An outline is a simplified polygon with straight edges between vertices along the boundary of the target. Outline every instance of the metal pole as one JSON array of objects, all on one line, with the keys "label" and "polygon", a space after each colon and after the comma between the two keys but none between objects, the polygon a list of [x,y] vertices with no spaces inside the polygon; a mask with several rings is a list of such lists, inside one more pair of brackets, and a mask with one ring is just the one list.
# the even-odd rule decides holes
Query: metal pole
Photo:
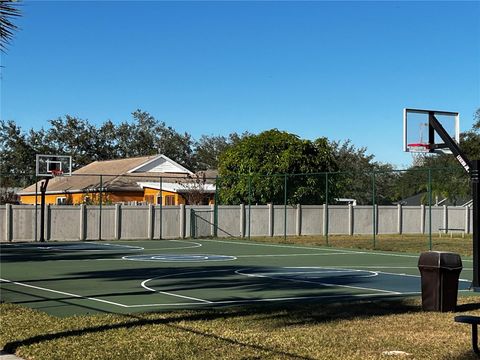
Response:
[{"label": "metal pole", "polygon": [[215,183],[216,187],[215,185],[214,204],[214,237],[217,238],[218,234],[218,206],[219,198],[218,194],[220,187],[220,183],[219,178],[220,177],[216,176]]},{"label": "metal pole", "polygon": [[162,194],[163,179],[164,178],[160,177],[159,184],[159,189],[160,199],[159,206],[160,204],[159,223],[159,240],[163,239],[162,238],[162,234],[163,218],[162,219],[163,213],[163,192]]},{"label": "metal pole", "polygon": [[48,186],[49,178],[47,178],[42,181],[40,188],[41,192],[41,208],[40,229],[40,242],[44,242],[45,240],[45,213],[46,201],[45,196],[46,198],[46,190]]},{"label": "metal pole", "polygon": [[195,239],[195,214],[194,209],[190,209],[190,237],[191,239]]},{"label": "metal pole", "polygon": [[35,177],[35,216],[34,235],[34,240],[36,243],[37,239],[38,223],[38,180],[36,174]]},{"label": "metal pole", "polygon": [[326,244],[328,247],[329,243],[329,214],[328,210],[329,206],[328,207],[329,201],[329,196],[328,177],[328,173],[325,173],[325,205],[326,203],[325,210],[326,214],[325,215],[325,228]]},{"label": "metal pole", "polygon": [[284,241],[286,241],[287,235],[287,174],[285,174],[284,177]]},{"label": "metal pole", "polygon": [[101,174],[100,177],[100,183],[99,202],[99,223],[98,236],[98,240],[101,240],[102,238],[102,198],[103,178]]},{"label": "metal pole", "polygon": [[472,287],[474,291],[480,291],[480,270],[479,268],[480,254],[480,191],[479,187],[480,181],[480,160],[473,160],[470,174],[471,176],[472,189],[473,215],[472,229],[473,247],[473,276]]},{"label": "metal pole", "polygon": [[430,167],[428,170],[428,193],[429,213],[429,236],[428,234],[429,240],[429,250],[431,251],[433,247],[432,242],[432,171]]},{"label": "metal pole", "polygon": [[248,207],[249,211],[248,226],[248,240],[250,240],[251,232],[251,187],[252,183],[251,174],[249,174],[248,177]]},{"label": "metal pole", "polygon": [[376,246],[376,232],[377,228],[376,223],[376,210],[375,206],[376,202],[376,188],[375,184],[376,180],[375,171],[373,171],[372,176],[372,221],[373,243],[373,247],[375,250]]}]

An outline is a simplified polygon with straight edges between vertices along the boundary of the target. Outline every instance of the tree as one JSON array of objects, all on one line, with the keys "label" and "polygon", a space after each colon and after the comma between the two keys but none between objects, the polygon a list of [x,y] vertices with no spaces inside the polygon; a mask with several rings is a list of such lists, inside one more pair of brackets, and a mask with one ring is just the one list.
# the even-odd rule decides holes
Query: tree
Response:
[{"label": "tree", "polygon": [[374,161],[374,155],[367,153],[367,147],[356,148],[349,139],[343,142],[333,142],[332,146],[334,154],[339,170],[339,174],[332,174],[332,181],[336,183],[338,196],[342,198],[355,199],[358,204],[371,204],[375,201],[378,204],[390,204],[395,198],[393,191],[393,183],[398,175],[394,172],[392,164],[386,164]]},{"label": "tree", "polygon": [[186,133],[182,134],[178,133],[171,127],[164,127],[160,134],[161,135],[157,142],[157,151],[168,156],[168,157],[189,169],[195,170],[196,168],[193,152],[193,140],[190,134]]},{"label": "tree", "polygon": [[97,153],[96,128],[86,120],[81,119],[68,115],[49,121],[51,126],[46,133],[45,140],[54,151],[50,154],[68,155],[72,156],[72,167],[75,169],[86,165],[94,160]]},{"label": "tree", "polygon": [[474,115],[474,123],[471,129],[461,134],[461,140],[460,144],[462,149],[470,160],[480,159],[480,108],[478,108]]},{"label": "tree", "polygon": [[8,45],[11,41],[14,33],[18,28],[12,20],[21,16],[21,11],[14,6],[15,1],[8,1],[2,0],[0,3],[0,51],[5,53]]},{"label": "tree", "polygon": [[240,135],[236,133],[231,133],[228,137],[222,136],[213,136],[202,135],[199,141],[195,142],[195,149],[194,153],[196,168],[195,170],[202,170],[217,169],[220,155],[228,148],[236,144],[244,137],[251,135],[248,133],[244,133]]},{"label": "tree", "polygon": [[0,120],[0,173],[3,187],[9,186],[10,187],[22,184],[27,184],[34,179],[35,169],[35,151],[27,136],[22,130],[14,121],[6,121]]},{"label": "tree", "polygon": [[[244,203],[251,201],[255,203],[284,203],[285,189],[285,180],[287,184],[286,194],[288,203],[293,204],[299,203],[306,204],[318,203],[325,200],[325,195],[323,182],[325,177],[317,173],[335,171],[337,168],[330,145],[324,137],[314,141],[304,140],[293,134],[273,129],[259,134],[246,136],[232,146],[228,148],[220,155],[218,168],[220,179],[217,185],[219,189],[220,201],[227,204]],[[311,174],[300,176],[289,176],[284,174]]]},{"label": "tree", "polygon": [[188,175],[183,179],[176,181],[182,187],[181,194],[185,197],[187,205],[201,205],[208,204],[209,197],[206,191],[206,180],[205,173],[196,173],[192,175]]},{"label": "tree", "polygon": [[133,119],[133,123],[123,122],[116,128],[115,133],[117,140],[117,152],[116,157],[120,158],[153,155],[163,153],[175,161],[188,168],[194,168],[193,149],[193,141],[191,137],[188,133],[180,134],[163,122],[157,120],[147,112],[138,109],[132,113]]},{"label": "tree", "polygon": [[95,137],[95,152],[93,160],[101,161],[106,160],[115,159],[119,158],[118,142],[117,137],[118,136],[117,129],[115,125],[111,120],[107,120],[96,130]]}]

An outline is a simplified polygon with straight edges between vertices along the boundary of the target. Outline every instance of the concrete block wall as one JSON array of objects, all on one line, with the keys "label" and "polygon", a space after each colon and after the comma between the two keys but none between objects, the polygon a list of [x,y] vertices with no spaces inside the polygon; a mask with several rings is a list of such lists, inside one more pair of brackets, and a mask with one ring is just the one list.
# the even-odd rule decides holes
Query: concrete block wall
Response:
[{"label": "concrete block wall", "polygon": [[[45,217],[46,239],[70,241],[80,240],[149,239],[166,239],[190,237],[190,220],[191,209],[195,210],[197,229],[197,235],[206,236],[214,236],[214,211],[212,206],[124,206],[119,204],[104,206],[47,206]],[[349,235],[373,233],[373,218],[377,234],[413,234],[428,233],[430,228],[429,219],[431,214],[431,231],[435,233],[441,228],[465,229],[465,233],[471,233],[473,226],[473,216],[471,208],[442,206],[429,208],[424,206],[352,206],[299,205],[287,207],[286,235],[321,235],[326,233],[328,223],[328,233]],[[281,205],[241,205],[232,206],[222,205],[218,207],[218,222],[217,237],[273,236],[280,236],[284,235],[285,217],[285,207]],[[39,238],[40,220],[40,208],[29,205],[7,205],[0,206],[0,242],[32,241]]]},{"label": "concrete block wall", "polygon": [[324,205],[302,205],[301,210],[301,234],[306,235],[310,235],[323,234],[324,224]]}]

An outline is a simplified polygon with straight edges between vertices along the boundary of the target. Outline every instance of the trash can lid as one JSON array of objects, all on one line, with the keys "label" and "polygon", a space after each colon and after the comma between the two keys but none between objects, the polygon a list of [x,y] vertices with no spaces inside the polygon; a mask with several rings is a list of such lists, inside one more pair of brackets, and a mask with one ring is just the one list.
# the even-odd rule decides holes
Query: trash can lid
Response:
[{"label": "trash can lid", "polygon": [[460,255],[455,253],[448,252],[432,251],[421,253],[418,263],[418,268],[439,268],[453,270],[458,269],[462,269],[462,263]]}]

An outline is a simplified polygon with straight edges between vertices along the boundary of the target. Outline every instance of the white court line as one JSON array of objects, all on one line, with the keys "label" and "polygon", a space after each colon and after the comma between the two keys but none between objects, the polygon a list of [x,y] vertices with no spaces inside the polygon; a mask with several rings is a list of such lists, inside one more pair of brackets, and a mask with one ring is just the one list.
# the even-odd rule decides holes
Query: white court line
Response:
[{"label": "white court line", "polygon": [[147,286],[146,283],[150,281],[165,278],[170,278],[178,276],[182,276],[186,275],[193,274],[217,272],[228,272],[232,270],[214,270],[216,271],[208,270],[204,270],[202,271],[190,271],[172,274],[164,275],[148,279],[142,282],[141,285],[144,288],[150,291],[155,292],[161,293],[166,295],[179,297],[197,301],[207,303],[214,303],[214,302],[198,298],[195,298],[167,292],[156,290]]},{"label": "white court line", "polygon": [[[118,306],[123,307],[128,307],[128,306],[118,303],[91,297],[87,297],[76,294],[45,288],[31,285],[19,282],[12,281],[5,279],[1,279],[0,277],[0,282],[4,282],[13,284],[26,287],[44,291],[55,293],[72,297],[91,300]],[[52,299],[50,300],[56,301],[56,299]]]},{"label": "white court line", "polygon": [[402,294],[399,292],[397,292],[379,289],[374,288],[362,287],[353,286],[345,285],[333,284],[322,282],[313,281],[296,279],[279,277],[263,275],[259,274],[250,274],[242,273],[242,271],[248,270],[248,268],[244,269],[236,270],[235,273],[245,276],[250,277],[254,277],[269,278],[279,280],[283,280],[302,283],[307,283],[320,285],[328,287],[338,287],[355,289],[360,290],[366,290],[387,293],[397,295]]},{"label": "white court line", "polygon": [[153,292],[176,297],[183,298],[200,302],[207,303],[213,303],[210,301],[198,298],[191,297],[177,294],[169,292],[162,291],[158,291],[147,286],[145,284],[150,281],[156,278],[152,278],[146,280],[141,283],[141,286],[146,289]]},{"label": "white court line", "polygon": [[156,248],[151,249],[151,248],[145,250],[148,251],[171,250],[186,249],[202,247],[204,245],[203,244],[196,242],[191,241],[175,240],[161,240],[164,241],[173,242],[177,242],[189,244],[194,244],[194,246],[173,247],[161,248],[156,249]]},{"label": "white court line", "polygon": [[[289,257],[294,256],[292,257],[299,256],[332,256],[332,254],[328,253],[307,253],[303,254],[275,254],[255,255],[238,255],[235,257],[240,258],[261,257]],[[351,253],[347,252],[343,252],[345,253],[335,253],[335,255],[351,255]]]},{"label": "white court line", "polygon": [[205,239],[200,241],[209,242],[213,242],[233,244],[239,245],[260,246],[268,247],[285,248],[302,249],[322,251],[339,252],[343,252],[356,253],[353,251],[338,249],[317,247],[298,246],[292,245],[266,244],[268,243],[251,243],[239,241],[216,240],[210,239]]},{"label": "white court line", "polygon": [[[250,243],[237,241],[215,240],[201,240],[203,241],[216,242],[234,244],[240,245],[261,246],[271,247],[286,248],[305,249],[321,251],[340,252],[355,254],[379,255],[383,256],[404,257],[410,258],[414,258],[418,259],[419,255],[413,255],[393,253],[383,252],[376,252],[360,250],[337,249],[323,248],[321,246],[317,247],[296,246],[290,245],[262,244],[264,243]],[[473,260],[466,259],[462,259],[462,261],[469,262],[473,262]],[[335,255],[334,253],[330,255]]]},{"label": "white court line", "polygon": [[[208,304],[212,305],[244,304],[267,302],[275,302],[299,300],[330,299],[355,298],[372,297],[384,297],[394,295],[390,293],[374,294],[369,293],[367,294],[354,294],[334,295],[289,297],[254,299],[228,300],[213,301]],[[188,306],[198,306],[207,304],[203,302],[187,303],[153,303],[147,304],[127,305],[123,304],[90,297],[86,297],[71,293],[63,292],[51,289],[40,287],[30,285],[5,279],[0,279],[0,282],[4,282],[27,287],[34,288],[39,290],[61,294],[87,300],[95,301],[109,304],[125,308],[159,307]],[[405,293],[397,293],[400,295],[416,295],[421,294],[418,292],[409,292]],[[459,290],[462,291],[469,291],[467,290]]]}]

